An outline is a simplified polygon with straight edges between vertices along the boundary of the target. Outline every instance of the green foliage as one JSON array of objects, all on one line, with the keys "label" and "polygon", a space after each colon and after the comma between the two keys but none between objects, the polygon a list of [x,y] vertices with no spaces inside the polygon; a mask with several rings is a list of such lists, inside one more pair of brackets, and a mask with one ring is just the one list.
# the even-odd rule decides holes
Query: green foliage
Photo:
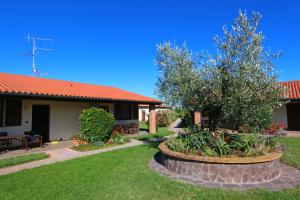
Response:
[{"label": "green foliage", "polygon": [[171,120],[168,113],[170,112],[168,111],[162,111],[158,110],[156,113],[156,123],[158,127],[165,127],[169,126],[172,121]]},{"label": "green foliage", "polygon": [[115,134],[111,139],[113,144],[122,144],[126,143],[130,141],[130,138],[127,137],[121,134]]},{"label": "green foliage", "polygon": [[159,127],[157,133],[153,134],[147,134],[139,135],[132,138],[138,140],[143,141],[150,140],[154,138],[164,138],[166,136],[172,135],[176,133],[170,131],[165,127]]},{"label": "green foliage", "polygon": [[213,145],[214,150],[217,154],[221,156],[228,155],[231,153],[231,147],[228,143],[224,141],[224,137],[225,136],[221,135],[222,136],[216,139],[214,144]]},{"label": "green foliage", "polygon": [[173,121],[174,121],[179,118],[184,118],[184,117],[186,113],[186,111],[182,109],[179,108],[175,108],[173,109],[168,112],[169,118]]},{"label": "green foliage", "polygon": [[166,144],[169,148],[173,150],[178,152],[182,152],[186,151],[186,145],[185,140],[179,138],[175,139],[177,138],[171,138],[173,139],[169,139]]},{"label": "green foliage", "polygon": [[194,124],[193,118],[191,114],[191,112],[186,112],[183,117],[182,120],[182,126],[185,127],[192,127]]},{"label": "green foliage", "polygon": [[[172,110],[157,110],[156,113],[156,123],[158,127],[166,127],[168,126],[178,118],[181,118],[183,114],[182,115],[182,111],[177,110],[179,109],[176,109]],[[149,126],[149,121],[147,121],[147,126]]]},{"label": "green foliage", "polygon": [[238,130],[244,132],[262,131],[270,125],[275,108],[278,106],[283,91],[277,81],[278,75],[274,70],[273,60],[280,55],[263,49],[263,42],[264,36],[258,29],[259,23],[261,18],[260,14],[254,12],[249,19],[246,13],[241,12],[229,30],[226,26],[223,29],[223,36],[215,36],[214,40],[217,50],[216,56],[206,55],[202,53],[192,53],[184,43],[181,47],[167,42],[157,46],[157,65],[161,73],[156,84],[158,95],[170,105],[175,105],[186,110],[199,110],[208,115],[211,130],[220,127]]},{"label": "green foliage", "polygon": [[[178,151],[190,154],[197,154],[207,156],[228,156],[228,155],[241,157],[250,156],[257,156],[265,154],[269,152],[276,151],[278,147],[278,143],[275,137],[267,137],[262,135],[254,134],[230,134],[219,131],[217,132],[211,132],[207,130],[202,130],[195,126],[189,130],[189,134],[181,135],[176,138],[172,139],[171,144],[166,144],[171,150]],[[184,144],[184,150],[182,149]]]},{"label": "green foliage", "polygon": [[91,143],[103,143],[107,142],[110,138],[112,134],[115,121],[113,115],[107,112],[102,109],[94,108],[89,108],[91,109],[87,109],[83,110],[80,116],[81,133],[80,136],[83,140],[88,142]]}]

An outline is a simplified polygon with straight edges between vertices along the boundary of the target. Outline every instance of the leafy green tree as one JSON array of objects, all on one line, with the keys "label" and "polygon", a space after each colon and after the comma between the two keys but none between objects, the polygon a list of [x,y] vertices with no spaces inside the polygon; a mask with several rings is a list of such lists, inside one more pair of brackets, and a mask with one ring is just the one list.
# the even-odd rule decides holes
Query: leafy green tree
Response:
[{"label": "leafy green tree", "polygon": [[262,16],[254,11],[249,19],[246,13],[240,12],[229,30],[225,25],[223,28],[223,36],[215,36],[214,40],[217,50],[215,56],[208,55],[203,53],[194,53],[187,48],[186,43],[181,47],[167,42],[157,46],[157,63],[160,73],[157,83],[157,93],[169,104],[178,106],[188,110],[199,110],[208,115],[210,120],[210,128],[223,127],[247,132],[254,131],[260,131],[266,128],[271,122],[274,110],[279,103],[282,91],[277,81],[278,75],[275,71],[273,60],[279,56],[279,53],[273,53],[269,50],[263,48],[264,35],[258,29],[259,23]]}]

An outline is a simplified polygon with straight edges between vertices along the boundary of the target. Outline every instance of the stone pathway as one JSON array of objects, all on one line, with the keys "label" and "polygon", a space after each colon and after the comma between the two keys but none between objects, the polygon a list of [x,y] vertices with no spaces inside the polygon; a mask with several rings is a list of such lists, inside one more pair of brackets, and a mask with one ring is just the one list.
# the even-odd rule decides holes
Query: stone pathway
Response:
[{"label": "stone pathway", "polygon": [[175,132],[176,134],[169,136],[166,137],[175,137],[179,134],[184,134],[185,132],[181,127],[180,129],[181,122],[182,124],[182,119],[178,118],[178,119],[174,121],[174,122],[169,125],[168,130],[171,131]]},{"label": "stone pathway", "polygon": [[260,189],[277,190],[292,188],[294,188],[298,185],[300,185],[300,170],[286,165],[281,163],[281,173],[278,179],[276,179],[270,182],[257,184],[245,184],[241,185],[233,184],[224,184],[212,183],[204,181],[190,177],[177,174],[165,168],[160,162],[160,155],[156,153],[155,159],[151,160],[149,165],[151,169],[155,170],[162,175],[170,178],[176,180],[191,184],[209,188],[222,188],[238,190]]},{"label": "stone pathway", "polygon": [[66,148],[70,148],[73,146],[71,140],[66,140],[68,141],[61,141],[56,144],[50,143],[45,143],[47,144],[43,147],[35,147],[27,150],[21,149],[16,150],[12,150],[0,154],[0,160],[12,157],[21,156],[25,155],[41,153],[50,151],[51,150],[62,149]]},{"label": "stone pathway", "polygon": [[287,137],[294,137],[299,138],[300,136],[300,131],[286,131],[287,133]]},{"label": "stone pathway", "polygon": [[41,166],[54,163],[68,160],[80,157],[96,154],[115,150],[120,149],[141,145],[146,143],[141,141],[131,139],[131,142],[122,145],[110,147],[105,148],[91,151],[83,152],[76,151],[69,148],[54,149],[52,150],[47,151],[47,152],[50,156],[51,157],[47,159],[30,162],[18,165],[5,168],[0,168],[0,175],[3,175],[12,173]]}]

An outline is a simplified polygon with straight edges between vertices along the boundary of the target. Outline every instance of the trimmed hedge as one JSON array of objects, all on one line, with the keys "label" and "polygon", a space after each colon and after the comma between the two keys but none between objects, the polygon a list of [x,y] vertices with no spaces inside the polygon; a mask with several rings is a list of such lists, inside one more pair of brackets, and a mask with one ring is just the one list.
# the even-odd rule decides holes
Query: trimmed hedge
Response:
[{"label": "trimmed hedge", "polygon": [[102,109],[94,108],[90,108],[82,111],[80,118],[81,132],[82,138],[84,138],[87,142],[91,143],[100,142],[104,143],[108,141],[112,135],[115,122],[114,116],[111,114],[107,112]]}]

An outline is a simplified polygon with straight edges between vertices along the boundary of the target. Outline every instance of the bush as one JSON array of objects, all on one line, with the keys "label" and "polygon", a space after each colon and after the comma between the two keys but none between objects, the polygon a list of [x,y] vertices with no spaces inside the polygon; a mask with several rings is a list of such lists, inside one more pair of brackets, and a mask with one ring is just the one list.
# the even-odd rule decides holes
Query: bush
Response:
[{"label": "bush", "polygon": [[169,140],[168,140],[166,144],[170,149],[178,152],[184,152],[186,149],[186,144],[184,140],[182,139],[173,138]]},{"label": "bush", "polygon": [[186,112],[183,116],[182,121],[182,126],[185,127],[192,127],[194,124],[193,117],[191,113],[190,112]]},{"label": "bush", "polygon": [[156,114],[156,122],[158,127],[165,127],[169,125],[170,125],[171,121],[169,118],[168,113],[168,111],[157,111]]},{"label": "bush", "polygon": [[262,135],[254,134],[229,134],[225,132],[211,132],[207,130],[202,130],[195,126],[191,130],[190,128],[189,134],[179,136],[168,141],[167,141],[166,145],[172,150],[189,154],[197,154],[205,156],[227,156],[229,155],[241,157],[250,156],[257,156],[262,155],[269,152],[275,152],[278,146],[277,141],[274,137],[267,137]]},{"label": "bush", "polygon": [[113,129],[115,122],[113,115],[107,112],[102,109],[94,108],[89,108],[91,109],[87,109],[83,110],[80,116],[81,134],[81,138],[90,143],[103,143],[107,142],[110,138],[113,132]]}]

